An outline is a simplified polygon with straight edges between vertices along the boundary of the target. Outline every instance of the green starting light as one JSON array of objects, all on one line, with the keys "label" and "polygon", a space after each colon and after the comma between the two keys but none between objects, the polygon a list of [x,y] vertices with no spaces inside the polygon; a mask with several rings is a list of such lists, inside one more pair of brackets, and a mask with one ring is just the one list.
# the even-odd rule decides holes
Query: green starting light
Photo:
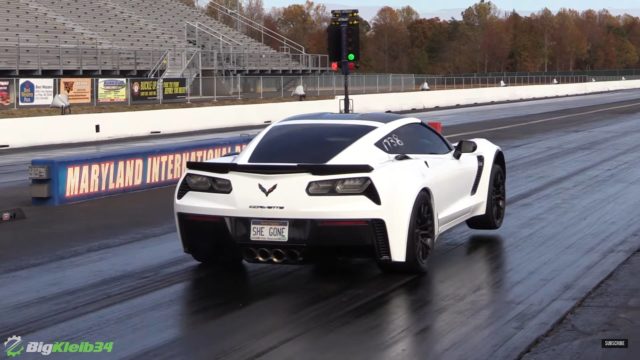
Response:
[{"label": "green starting light", "polygon": [[355,54],[351,53],[350,52],[347,56],[348,61],[354,61],[356,57]]}]

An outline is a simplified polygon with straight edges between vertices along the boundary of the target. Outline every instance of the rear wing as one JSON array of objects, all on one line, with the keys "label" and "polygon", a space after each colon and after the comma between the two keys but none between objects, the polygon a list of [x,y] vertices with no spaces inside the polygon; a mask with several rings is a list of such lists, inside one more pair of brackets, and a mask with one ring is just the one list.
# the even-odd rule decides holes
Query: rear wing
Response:
[{"label": "rear wing", "polygon": [[249,164],[227,163],[187,162],[187,168],[191,170],[201,171],[222,174],[226,174],[230,172],[235,172],[259,174],[287,174],[308,173],[318,176],[335,175],[359,173],[370,173],[375,169],[369,165],[349,165],[309,164],[287,165],[259,165]]}]

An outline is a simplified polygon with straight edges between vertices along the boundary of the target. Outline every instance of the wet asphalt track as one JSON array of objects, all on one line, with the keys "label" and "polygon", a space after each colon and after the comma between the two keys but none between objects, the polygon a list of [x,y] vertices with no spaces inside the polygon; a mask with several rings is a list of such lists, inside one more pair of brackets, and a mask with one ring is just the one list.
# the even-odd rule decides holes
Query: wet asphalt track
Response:
[{"label": "wet asphalt track", "polygon": [[[171,189],[161,189],[57,208],[30,208],[24,180],[6,181],[9,175],[0,174],[0,203],[23,207],[29,219],[0,225],[0,336],[20,335],[28,341],[115,341],[114,352],[105,358],[235,358],[434,359],[516,359],[609,273],[640,247],[640,91],[608,95],[569,99],[551,110],[548,101],[515,107],[511,117],[503,105],[456,110],[458,119],[449,112],[438,113],[451,120],[496,115],[497,120],[452,124],[445,129],[447,134],[471,133],[462,137],[487,137],[503,147],[508,161],[508,213],[503,228],[494,232],[473,231],[461,225],[440,238],[427,276],[384,275],[369,261],[347,261],[315,266],[295,267],[248,265],[236,275],[202,267],[181,252],[171,217]],[[437,120],[438,112],[420,116]],[[84,358],[102,358],[95,353]]]}]

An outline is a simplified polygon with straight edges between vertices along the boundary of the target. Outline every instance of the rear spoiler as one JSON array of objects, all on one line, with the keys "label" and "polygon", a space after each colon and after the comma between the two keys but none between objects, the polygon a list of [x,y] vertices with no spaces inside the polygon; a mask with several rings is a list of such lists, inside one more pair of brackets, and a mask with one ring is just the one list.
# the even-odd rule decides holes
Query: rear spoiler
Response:
[{"label": "rear spoiler", "polygon": [[373,167],[366,165],[339,165],[317,164],[281,165],[258,165],[248,164],[226,163],[187,162],[187,169],[222,174],[226,174],[230,172],[236,172],[260,174],[287,174],[308,173],[319,176],[330,175],[336,175],[358,173],[369,173],[373,171]]}]

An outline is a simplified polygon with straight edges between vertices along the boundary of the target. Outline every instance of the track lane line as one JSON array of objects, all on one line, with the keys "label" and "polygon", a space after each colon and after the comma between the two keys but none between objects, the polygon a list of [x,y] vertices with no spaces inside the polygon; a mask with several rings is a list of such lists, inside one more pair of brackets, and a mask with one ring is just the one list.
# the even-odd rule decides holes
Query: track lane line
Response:
[{"label": "track lane line", "polygon": [[580,113],[565,115],[542,119],[521,123],[479,130],[449,135],[445,136],[447,138],[463,136],[480,133],[495,131],[518,127],[564,119],[574,117],[593,114],[598,113],[614,110],[628,108],[636,106],[640,106],[640,103],[633,103],[635,104],[630,104],[600,109]]}]

